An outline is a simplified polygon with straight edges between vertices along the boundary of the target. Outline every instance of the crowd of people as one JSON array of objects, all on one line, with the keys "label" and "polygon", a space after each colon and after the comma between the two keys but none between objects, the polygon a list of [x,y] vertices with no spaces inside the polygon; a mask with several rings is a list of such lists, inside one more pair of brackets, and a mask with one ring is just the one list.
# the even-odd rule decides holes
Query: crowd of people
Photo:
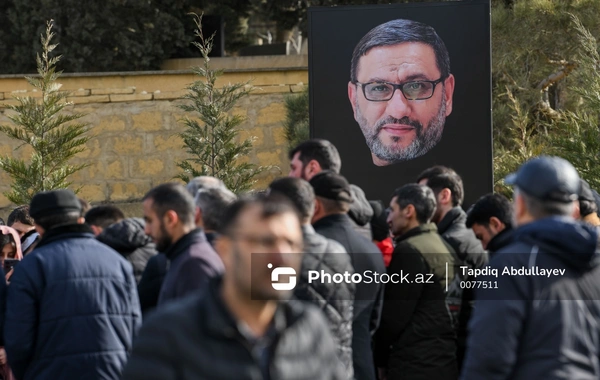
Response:
[{"label": "crowd of people", "polygon": [[142,199],[143,218],[128,218],[113,205],[91,206],[67,189],[36,193],[30,204],[15,208],[0,228],[0,239],[5,281],[0,281],[0,379],[161,379],[344,379],[370,380],[423,379],[597,379],[600,375],[600,290],[598,195],[566,160],[555,157],[536,157],[504,180],[515,188],[512,202],[500,194],[486,194],[466,211],[462,207],[465,190],[459,173],[445,166],[429,167],[409,184],[401,184],[387,200],[368,200],[363,191],[340,175],[341,163],[336,147],[326,140],[314,139],[303,142],[290,152],[290,176],[276,179],[263,191],[235,195],[216,177],[196,177],[187,184],[165,183],[152,188]]}]

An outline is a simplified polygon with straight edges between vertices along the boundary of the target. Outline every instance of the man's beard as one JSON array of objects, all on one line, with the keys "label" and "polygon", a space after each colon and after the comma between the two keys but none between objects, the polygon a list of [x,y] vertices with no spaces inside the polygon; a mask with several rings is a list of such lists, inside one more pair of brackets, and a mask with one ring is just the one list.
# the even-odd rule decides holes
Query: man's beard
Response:
[{"label": "man's beard", "polygon": [[155,240],[156,250],[159,252],[164,252],[171,246],[172,242],[172,237],[167,233],[165,226],[161,222],[160,227],[161,236]]},{"label": "man's beard", "polygon": [[[366,142],[372,153],[381,160],[392,163],[402,161],[410,160],[421,156],[425,154],[437,144],[441,139],[444,127],[446,115],[445,94],[443,94],[438,114],[430,121],[426,129],[423,128],[422,124],[407,117],[397,119],[390,116],[383,119],[378,122],[371,128],[367,125],[367,121],[362,114],[357,103],[356,110],[357,121],[366,139]],[[415,128],[415,136],[412,142],[406,147],[392,146],[386,146],[380,139],[379,134],[386,124],[398,124],[409,125]],[[391,136],[392,143],[397,144],[407,137],[402,136]]]}]

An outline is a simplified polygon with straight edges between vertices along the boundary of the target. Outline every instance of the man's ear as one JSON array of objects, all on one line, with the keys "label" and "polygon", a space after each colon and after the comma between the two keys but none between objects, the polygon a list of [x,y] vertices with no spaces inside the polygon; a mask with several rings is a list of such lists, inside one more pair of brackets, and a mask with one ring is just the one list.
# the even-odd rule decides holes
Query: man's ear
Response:
[{"label": "man's ear", "polygon": [[582,219],[580,209],[580,204],[579,200],[575,200],[577,201],[574,201],[574,209],[572,217],[577,220],[578,220]]},{"label": "man's ear", "polygon": [[351,82],[348,82],[348,97],[352,107],[355,120],[356,120],[356,104],[357,86]]},{"label": "man's ear", "polygon": [[322,171],[322,168],[318,161],[313,159],[306,164],[303,169],[304,169],[305,173],[304,173],[306,178],[311,178]]},{"label": "man's ear", "polygon": [[195,208],[195,212],[194,221],[196,226],[202,225],[202,212],[200,208],[196,206]]},{"label": "man's ear", "polygon": [[446,205],[447,204],[452,203],[452,194],[450,189],[446,188],[444,188],[439,192],[438,197],[438,203],[442,205]]},{"label": "man's ear", "polygon": [[168,230],[172,230],[179,222],[179,218],[177,214],[174,210],[167,210],[163,216],[163,223]]},{"label": "man's ear", "polygon": [[455,83],[455,79],[453,75],[451,73],[449,76],[444,82],[445,99],[446,105],[446,117],[450,115],[452,111],[453,99],[453,95]]},{"label": "man's ear", "polygon": [[322,212],[322,205],[319,199],[315,199],[313,216],[311,222],[311,224],[317,221],[320,216],[320,215]]},{"label": "man's ear", "polygon": [[414,206],[415,205],[409,204],[403,209],[401,209],[401,212],[405,214],[405,216],[407,219],[411,219],[414,217],[416,217],[416,210]]},{"label": "man's ear", "polygon": [[95,236],[97,236],[102,232],[103,228],[95,225],[90,225],[90,227],[92,230]]},{"label": "man's ear", "polygon": [[489,218],[489,227],[498,233],[498,232],[502,231],[506,227],[504,223],[500,221],[497,217],[493,216]]}]

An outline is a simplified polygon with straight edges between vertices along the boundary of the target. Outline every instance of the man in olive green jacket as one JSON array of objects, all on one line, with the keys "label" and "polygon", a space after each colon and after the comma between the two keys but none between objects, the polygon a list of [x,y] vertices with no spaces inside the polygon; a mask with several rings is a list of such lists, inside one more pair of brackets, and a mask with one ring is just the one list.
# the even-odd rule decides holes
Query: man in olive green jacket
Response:
[{"label": "man in olive green jacket", "polygon": [[375,359],[381,379],[415,379],[434,378],[440,380],[455,380],[458,376],[456,357],[456,336],[445,298],[446,281],[451,280],[453,276],[449,272],[446,276],[446,263],[451,271],[453,260],[451,249],[438,234],[436,226],[430,222],[436,207],[435,195],[430,188],[416,184],[408,184],[396,190],[390,204],[390,212],[387,220],[396,239],[396,246],[388,270],[390,280],[386,285],[384,293],[384,303],[380,327],[376,335]]}]

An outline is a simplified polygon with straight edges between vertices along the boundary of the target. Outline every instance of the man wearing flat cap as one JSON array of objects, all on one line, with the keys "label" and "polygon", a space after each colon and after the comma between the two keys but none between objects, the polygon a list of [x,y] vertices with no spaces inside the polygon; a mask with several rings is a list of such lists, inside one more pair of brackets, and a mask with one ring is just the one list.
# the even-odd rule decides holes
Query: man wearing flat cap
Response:
[{"label": "man wearing flat cap", "polygon": [[506,177],[505,182],[514,186],[514,214],[516,229],[513,236],[513,242],[497,252],[490,262],[490,274],[476,279],[482,284],[476,288],[476,306],[469,325],[468,349],[461,379],[591,379],[600,377],[600,275],[598,248],[598,230],[573,218],[581,187],[580,177],[574,167],[563,158],[542,156],[526,162],[517,172]]},{"label": "man wearing flat cap", "polygon": [[94,234],[81,217],[81,205],[73,191],[64,189],[37,193],[30,203],[30,215],[34,220],[36,229],[42,237],[36,248],[16,266],[8,291],[5,324],[5,348],[10,366],[17,379],[118,379],[128,356],[134,336],[141,322],[139,302],[132,266],[114,250],[96,240]]},{"label": "man wearing flat cap", "polygon": [[[350,256],[351,262],[355,272],[361,274],[366,271],[381,273],[386,273],[382,255],[376,245],[356,231],[352,222],[347,214],[353,200],[349,183],[342,175],[327,170],[319,173],[312,177],[309,182],[314,189],[316,198],[314,214],[312,220],[313,226],[316,232],[328,238],[339,242],[346,250]],[[352,348],[353,352],[354,372],[356,379],[375,379],[375,371],[371,346],[371,338],[379,324],[383,300],[383,287],[381,283],[368,283],[360,282],[356,287],[354,306]]]}]

